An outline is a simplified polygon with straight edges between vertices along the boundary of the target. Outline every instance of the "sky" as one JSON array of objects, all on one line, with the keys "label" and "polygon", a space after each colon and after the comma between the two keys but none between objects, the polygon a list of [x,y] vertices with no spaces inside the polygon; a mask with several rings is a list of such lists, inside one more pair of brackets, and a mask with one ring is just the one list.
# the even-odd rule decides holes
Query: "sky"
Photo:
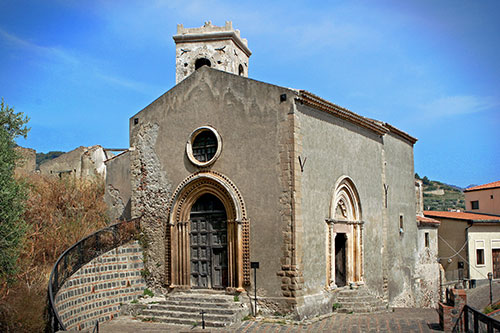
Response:
[{"label": "sky", "polygon": [[155,0],[149,1],[0,0],[0,95],[8,105],[30,117],[28,139],[18,139],[18,144],[42,152],[59,150],[68,151],[80,146],[100,145],[106,148],[128,148],[128,119],[175,85],[175,45],[172,38],[179,23],[187,27],[201,27],[207,20],[220,27],[230,20],[248,41],[252,54],[249,63],[249,78],[291,88],[304,89],[364,116],[389,123],[419,139],[414,148],[415,172],[422,176],[463,187],[500,180],[500,20],[500,0],[469,1],[462,0],[294,1]]}]

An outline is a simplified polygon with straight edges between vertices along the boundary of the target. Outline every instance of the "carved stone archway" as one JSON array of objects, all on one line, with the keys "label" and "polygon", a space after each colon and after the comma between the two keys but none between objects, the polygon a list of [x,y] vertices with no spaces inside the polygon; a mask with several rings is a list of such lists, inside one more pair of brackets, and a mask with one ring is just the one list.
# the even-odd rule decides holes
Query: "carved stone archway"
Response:
[{"label": "carved stone archway", "polygon": [[175,191],[170,201],[169,210],[169,221],[166,244],[167,248],[166,269],[167,284],[172,288],[190,289],[190,275],[190,214],[193,204],[203,195],[208,193],[214,195],[223,203],[227,216],[228,279],[228,289],[243,291],[243,287],[250,284],[249,228],[249,224],[243,199],[238,189],[226,176],[214,171],[201,171],[191,175],[181,182]]},{"label": "carved stone archway", "polygon": [[329,218],[326,219],[327,225],[327,283],[330,288],[336,288],[336,248],[335,239],[338,234],[345,236],[345,252],[344,263],[346,271],[345,283],[362,283],[364,279],[363,274],[363,226],[364,222],[361,219],[361,206],[359,196],[356,188],[352,179],[346,176],[343,176],[338,179],[332,192],[330,206]]}]

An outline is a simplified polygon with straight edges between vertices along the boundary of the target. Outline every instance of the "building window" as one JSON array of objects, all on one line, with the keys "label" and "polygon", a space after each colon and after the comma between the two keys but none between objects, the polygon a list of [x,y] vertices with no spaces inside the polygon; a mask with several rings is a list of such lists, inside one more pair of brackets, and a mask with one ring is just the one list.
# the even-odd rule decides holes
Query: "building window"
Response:
[{"label": "building window", "polygon": [[216,130],[209,126],[203,126],[192,132],[186,146],[186,150],[189,160],[194,164],[201,167],[210,165],[217,159],[221,152],[222,146],[222,141],[220,136]]},{"label": "building window", "polygon": [[485,245],[485,241],[483,240],[476,240],[475,244],[476,250],[476,266],[478,266],[485,265],[485,249],[484,251]]},{"label": "building window", "polygon": [[427,247],[428,249],[429,245],[429,232],[425,232],[424,237],[425,247]]},{"label": "building window", "polygon": [[475,200],[477,201],[471,201],[471,209],[475,210],[478,209],[479,209],[479,201]]},{"label": "building window", "polygon": [[194,138],[192,146],[193,155],[196,160],[200,162],[206,162],[214,157],[217,149],[217,140],[214,133],[210,131],[203,131]]},{"label": "building window", "polygon": [[476,253],[477,265],[483,265],[485,264],[484,257],[484,249],[476,249]]}]

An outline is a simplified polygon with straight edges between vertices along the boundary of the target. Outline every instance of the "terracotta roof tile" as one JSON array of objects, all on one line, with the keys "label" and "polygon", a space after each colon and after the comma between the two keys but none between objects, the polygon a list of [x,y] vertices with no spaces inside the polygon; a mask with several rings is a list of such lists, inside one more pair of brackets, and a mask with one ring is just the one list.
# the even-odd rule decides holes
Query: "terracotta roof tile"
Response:
[{"label": "terracotta roof tile", "polygon": [[497,181],[486,184],[480,185],[465,189],[464,192],[479,190],[494,188],[500,187],[500,181]]},{"label": "terracotta roof tile", "polygon": [[423,216],[417,216],[417,221],[422,222],[429,223],[433,223],[440,224],[440,221],[430,218]]},{"label": "terracotta roof tile", "polygon": [[421,216],[417,215],[417,225],[420,226],[426,226],[439,227],[439,226],[441,222],[432,218]]},{"label": "terracotta roof tile", "polygon": [[427,217],[432,217],[436,218],[437,217],[461,220],[472,221],[496,221],[500,222],[500,216],[494,216],[490,215],[473,213],[461,212],[435,211],[424,211],[424,215]]}]

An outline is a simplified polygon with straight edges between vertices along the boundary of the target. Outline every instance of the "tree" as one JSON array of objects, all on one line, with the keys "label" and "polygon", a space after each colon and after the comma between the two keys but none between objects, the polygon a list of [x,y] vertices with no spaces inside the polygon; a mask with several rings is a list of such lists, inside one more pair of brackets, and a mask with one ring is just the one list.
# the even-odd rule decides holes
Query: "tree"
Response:
[{"label": "tree", "polygon": [[26,138],[29,129],[25,124],[30,120],[20,112],[15,114],[14,109],[5,104],[2,98],[0,105],[0,279],[3,280],[11,281],[17,270],[16,263],[23,245],[23,241],[27,228],[27,226],[22,216],[24,211],[24,204],[26,196],[25,188],[22,182],[14,178],[14,170],[16,165],[16,161],[20,158],[19,154],[13,149],[16,147],[15,139],[20,136]]}]

